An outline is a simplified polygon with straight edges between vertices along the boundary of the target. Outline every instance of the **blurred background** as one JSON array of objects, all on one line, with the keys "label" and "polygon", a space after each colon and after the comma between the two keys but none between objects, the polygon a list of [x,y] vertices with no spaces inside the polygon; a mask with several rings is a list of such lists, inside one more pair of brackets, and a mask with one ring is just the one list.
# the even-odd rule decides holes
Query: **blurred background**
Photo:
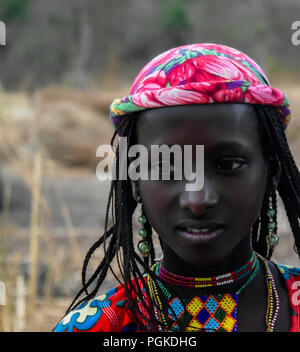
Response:
[{"label": "blurred background", "polygon": [[[135,76],[145,63],[161,52],[175,46],[198,42],[222,43],[246,52],[262,66],[273,84],[285,92],[290,100],[293,118],[287,134],[296,163],[300,165],[300,48],[292,43],[292,23],[300,19],[300,0],[251,0],[247,2],[207,0],[0,0],[0,21],[6,22],[7,46],[0,46],[0,278],[6,287],[6,305],[0,305],[0,331],[50,331],[62,317],[80,286],[81,268],[86,251],[103,232],[109,183],[96,178],[96,165],[100,160],[96,156],[97,146],[109,144],[113,131],[108,115],[109,105],[113,98],[125,96]],[[277,262],[299,266],[299,260],[293,250],[293,239],[279,199],[279,229],[280,241],[273,258]],[[95,268],[103,253],[97,251],[88,270]],[[110,275],[102,289],[103,293],[115,284]]]}]

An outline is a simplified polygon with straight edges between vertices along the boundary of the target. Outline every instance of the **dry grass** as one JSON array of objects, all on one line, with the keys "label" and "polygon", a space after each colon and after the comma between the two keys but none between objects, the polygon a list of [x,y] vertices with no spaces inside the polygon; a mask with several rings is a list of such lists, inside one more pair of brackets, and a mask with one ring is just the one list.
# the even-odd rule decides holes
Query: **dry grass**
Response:
[{"label": "dry grass", "polygon": [[[58,87],[52,87],[36,92],[32,97],[24,93],[8,94],[0,91],[0,159],[4,165],[23,177],[32,195],[31,228],[27,231],[23,232],[13,224],[8,222],[11,186],[9,183],[4,185],[3,213],[1,214],[0,235],[0,280],[5,282],[7,293],[7,304],[0,310],[0,331],[29,330],[50,330],[65,311],[68,305],[64,304],[59,314],[55,309],[56,305],[60,306],[60,300],[55,300],[52,296],[52,289],[56,282],[80,272],[85,249],[80,248],[76,231],[73,227],[68,207],[61,200],[61,212],[65,222],[64,238],[68,249],[57,248],[48,226],[51,215],[47,200],[41,196],[40,187],[43,177],[59,173],[63,175],[74,167],[94,170],[97,162],[96,150],[99,145],[109,143],[113,130],[105,111],[115,95],[111,93],[103,95],[98,92],[81,92]],[[45,294],[42,302],[37,297],[38,269],[42,257],[49,269],[45,286]],[[21,232],[29,245],[16,252],[6,250],[6,245],[11,236],[20,237]],[[19,270],[22,259],[27,255],[30,265],[29,280],[20,289]],[[41,315],[53,313],[53,320],[46,316],[45,323],[41,325]],[[25,312],[22,317],[22,307],[16,300],[20,301],[25,300]],[[72,300],[63,298],[69,305]],[[90,271],[96,265],[91,262]],[[17,297],[16,292],[17,281],[19,287]]]}]

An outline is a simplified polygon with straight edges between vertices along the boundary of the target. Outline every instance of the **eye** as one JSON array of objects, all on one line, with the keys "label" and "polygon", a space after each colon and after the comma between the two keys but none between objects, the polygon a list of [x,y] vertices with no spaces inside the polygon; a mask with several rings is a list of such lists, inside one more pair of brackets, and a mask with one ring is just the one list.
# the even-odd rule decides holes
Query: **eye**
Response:
[{"label": "eye", "polygon": [[151,164],[151,169],[158,172],[160,176],[161,175],[168,175],[170,172],[170,175],[173,175],[175,171],[175,167],[174,164],[166,162],[162,162],[160,161]]},{"label": "eye", "polygon": [[238,158],[224,158],[220,160],[217,166],[217,169],[223,171],[234,171],[240,169],[246,162],[245,160]]},{"label": "eye", "polygon": [[157,170],[160,172],[165,173],[163,172],[168,172],[168,168],[170,168],[170,172],[174,172],[175,168],[175,167],[172,163],[164,162],[159,161],[159,162],[152,163],[151,166],[152,169]]}]

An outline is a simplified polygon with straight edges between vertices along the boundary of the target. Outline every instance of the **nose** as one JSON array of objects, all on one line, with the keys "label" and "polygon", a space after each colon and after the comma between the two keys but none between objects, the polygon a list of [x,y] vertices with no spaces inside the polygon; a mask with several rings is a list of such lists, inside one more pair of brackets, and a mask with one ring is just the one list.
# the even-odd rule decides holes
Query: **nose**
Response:
[{"label": "nose", "polygon": [[206,210],[208,208],[214,207],[218,202],[219,198],[217,193],[210,183],[205,180],[203,188],[199,191],[188,191],[184,190],[180,196],[179,203],[181,208],[189,208],[195,215],[199,216],[203,214]]}]

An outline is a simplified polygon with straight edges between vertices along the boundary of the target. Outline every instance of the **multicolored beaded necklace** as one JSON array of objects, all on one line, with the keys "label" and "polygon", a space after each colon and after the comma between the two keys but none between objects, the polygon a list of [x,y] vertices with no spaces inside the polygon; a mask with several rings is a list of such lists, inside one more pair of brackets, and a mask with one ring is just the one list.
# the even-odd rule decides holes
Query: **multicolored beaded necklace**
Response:
[{"label": "multicolored beaded necklace", "polygon": [[[157,276],[169,283],[175,281],[177,286],[192,287],[211,287],[230,283],[238,281],[240,276],[235,273],[247,272],[248,278],[238,290],[234,293],[203,295],[198,296],[188,299],[180,299],[177,297],[172,297],[172,295],[166,288],[161,281],[152,279],[148,273],[147,279],[150,295],[156,306],[155,313],[156,317],[162,324],[166,328],[160,327],[158,328],[163,331],[176,331],[180,330],[178,323],[179,318],[187,322],[185,331],[209,331],[232,332],[237,331],[237,314],[238,298],[241,293],[246,289],[256,276],[259,270],[259,262],[258,257],[262,260],[265,267],[268,293],[268,304],[266,314],[266,323],[268,332],[274,331],[274,327],[278,316],[279,308],[279,298],[273,277],[266,260],[254,252],[250,260],[241,268],[232,273],[225,274],[227,278],[235,278],[236,281],[225,282],[221,280],[224,275],[212,278],[204,278],[209,280],[201,280],[202,284],[199,284],[199,278],[186,278],[178,280],[178,276],[163,270],[164,275],[161,276],[161,267],[160,262],[156,262],[151,268]],[[163,304],[161,298],[162,293],[168,301],[169,305],[167,317],[163,310]],[[193,283],[198,286],[191,286],[191,282],[195,282]],[[244,277],[247,275],[240,274]],[[171,325],[166,322],[171,322]]]},{"label": "multicolored beaded necklace", "polygon": [[211,287],[223,285],[233,283],[239,282],[250,274],[254,269],[257,264],[258,260],[254,252],[248,262],[240,268],[232,272],[217,276],[213,277],[207,277],[203,278],[197,277],[185,277],[181,276],[171,273],[164,268],[160,264],[159,267],[158,276],[166,282],[173,285],[178,286],[191,287],[196,288]]},{"label": "multicolored beaded necklace", "polygon": [[280,305],[278,291],[277,293],[275,282],[270,269],[267,261],[263,257],[263,262],[265,267],[266,273],[266,282],[268,290],[268,303],[267,307],[266,318],[267,332],[271,332],[274,331],[274,327],[278,316]]}]

